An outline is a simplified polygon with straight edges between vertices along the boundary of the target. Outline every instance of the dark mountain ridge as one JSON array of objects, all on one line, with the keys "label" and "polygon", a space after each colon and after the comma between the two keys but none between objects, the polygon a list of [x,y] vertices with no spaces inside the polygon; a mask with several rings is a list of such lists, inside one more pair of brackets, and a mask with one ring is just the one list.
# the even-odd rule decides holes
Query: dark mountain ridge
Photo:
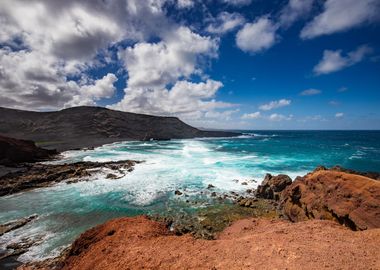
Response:
[{"label": "dark mountain ridge", "polygon": [[112,110],[101,107],[94,107],[82,106],[50,112],[40,112],[19,110],[0,107],[0,134],[18,139],[31,140],[35,141],[39,146],[50,149],[54,148],[60,151],[79,148],[99,146],[103,144],[127,140],[158,140],[181,139],[200,137],[228,137],[240,135],[238,133],[219,131],[206,131],[198,129],[186,124],[176,117],[166,117],[146,115]]}]

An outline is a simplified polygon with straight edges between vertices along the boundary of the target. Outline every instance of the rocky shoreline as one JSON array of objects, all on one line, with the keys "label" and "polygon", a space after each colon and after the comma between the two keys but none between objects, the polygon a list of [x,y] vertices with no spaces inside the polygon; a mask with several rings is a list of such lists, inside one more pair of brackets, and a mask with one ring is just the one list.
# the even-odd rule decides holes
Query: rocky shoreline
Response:
[{"label": "rocky shoreline", "polygon": [[380,182],[375,174],[365,174],[374,178],[365,177],[360,173],[337,167],[329,169],[321,167],[310,173],[291,182],[286,175],[273,176],[268,174],[256,191],[248,191],[245,196],[232,195],[221,202],[222,194],[214,194],[216,204],[200,210],[193,216],[182,215],[175,220],[171,216],[120,218],[109,221],[85,232],[67,249],[59,257],[41,262],[23,265],[19,269],[162,269],[172,268],[179,269],[243,269],[247,268],[264,269],[320,269],[321,267],[331,269],[379,269],[380,261],[377,255],[377,248],[380,243]]},{"label": "rocky shoreline", "polygon": [[23,191],[39,188],[51,186],[60,182],[73,183],[80,181],[88,181],[94,174],[103,173],[108,180],[116,179],[122,177],[127,173],[132,171],[134,165],[140,161],[123,160],[125,161],[105,162],[81,162],[62,164],[43,164],[39,163],[19,165],[16,171],[10,172],[0,177],[0,196],[8,195]]}]

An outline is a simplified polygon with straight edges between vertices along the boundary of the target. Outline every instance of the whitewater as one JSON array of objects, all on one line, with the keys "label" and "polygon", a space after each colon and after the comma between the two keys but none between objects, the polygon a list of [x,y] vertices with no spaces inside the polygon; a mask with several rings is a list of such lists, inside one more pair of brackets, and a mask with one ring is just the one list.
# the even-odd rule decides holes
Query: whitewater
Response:
[{"label": "whitewater", "polygon": [[[67,246],[81,233],[89,228],[113,218],[124,216],[133,216],[141,214],[162,214],[172,211],[182,211],[193,208],[206,207],[209,203],[211,192],[207,187],[211,185],[215,187],[213,191],[226,194],[232,192],[243,193],[248,189],[254,189],[259,185],[266,173],[277,174],[286,174],[293,178],[304,175],[319,165],[331,166],[340,165],[351,169],[367,171],[380,171],[380,132],[340,132],[336,131],[326,132],[279,131],[251,132],[247,131],[245,135],[234,138],[202,139],[141,142],[123,142],[106,145],[90,150],[69,151],[62,153],[62,157],[53,163],[60,163],[82,161],[97,161],[101,162],[123,160],[136,160],[144,162],[135,165],[134,171],[116,180],[106,179],[106,171],[93,177],[90,180],[71,184],[61,183],[52,187],[33,190],[0,198],[0,224],[37,213],[39,219],[0,237],[0,249],[23,238],[40,239],[39,244],[34,246],[19,258],[22,261],[38,260],[56,255]],[[196,205],[186,203],[192,198],[198,198],[202,202]],[[178,196],[173,193],[178,190],[187,195]]]}]

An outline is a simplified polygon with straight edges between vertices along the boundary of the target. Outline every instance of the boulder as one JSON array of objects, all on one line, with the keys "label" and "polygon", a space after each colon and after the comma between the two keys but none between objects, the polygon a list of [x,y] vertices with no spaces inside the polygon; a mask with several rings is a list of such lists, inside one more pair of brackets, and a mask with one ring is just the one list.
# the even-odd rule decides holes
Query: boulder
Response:
[{"label": "boulder", "polygon": [[183,194],[181,191],[177,190],[173,193],[175,193],[175,195],[180,196]]},{"label": "boulder", "polygon": [[333,170],[329,170],[319,169],[303,177],[297,177],[295,181],[281,194],[281,206],[286,216],[292,221],[296,222],[311,219],[315,219],[334,220],[354,230],[362,230],[376,228],[380,228],[380,182],[364,176]]},{"label": "boulder", "polygon": [[280,193],[288,186],[292,183],[292,179],[289,176],[281,174],[276,176],[272,176],[271,174],[266,174],[266,175],[261,185],[259,185],[256,191],[256,197],[260,198],[269,199],[279,200],[280,196]]}]

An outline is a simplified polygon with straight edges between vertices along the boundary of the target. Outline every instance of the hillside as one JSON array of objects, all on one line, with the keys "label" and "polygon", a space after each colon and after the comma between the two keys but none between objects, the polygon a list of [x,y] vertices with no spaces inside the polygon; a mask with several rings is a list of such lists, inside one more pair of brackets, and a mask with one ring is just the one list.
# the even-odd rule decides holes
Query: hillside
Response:
[{"label": "hillside", "polygon": [[237,133],[218,131],[203,131],[188,125],[175,117],[162,117],[116,111],[100,107],[77,107],[51,112],[36,112],[19,110],[4,108],[0,108],[0,134],[19,139],[33,140],[40,146],[47,148],[54,148],[60,151],[78,148],[99,146],[103,144],[126,140],[148,140],[153,139],[157,140],[180,139],[200,137],[225,137],[239,135]]}]

